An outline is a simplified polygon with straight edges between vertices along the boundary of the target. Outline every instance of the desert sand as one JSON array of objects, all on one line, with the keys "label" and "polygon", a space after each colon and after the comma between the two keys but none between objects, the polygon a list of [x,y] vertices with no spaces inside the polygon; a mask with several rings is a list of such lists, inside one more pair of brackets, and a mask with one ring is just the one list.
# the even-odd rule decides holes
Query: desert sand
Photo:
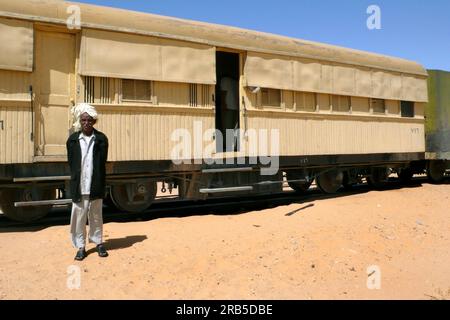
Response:
[{"label": "desert sand", "polygon": [[0,299],[446,299],[450,298],[450,184],[434,185],[424,183],[418,186],[381,191],[372,191],[323,199],[316,197],[273,208],[236,214],[217,215],[213,214],[191,215],[180,218],[171,217],[123,223],[105,223],[104,236],[110,254],[108,258],[99,258],[92,244],[87,248],[89,255],[82,263],[73,261],[76,251],[71,245],[68,225],[38,228],[0,229]]}]

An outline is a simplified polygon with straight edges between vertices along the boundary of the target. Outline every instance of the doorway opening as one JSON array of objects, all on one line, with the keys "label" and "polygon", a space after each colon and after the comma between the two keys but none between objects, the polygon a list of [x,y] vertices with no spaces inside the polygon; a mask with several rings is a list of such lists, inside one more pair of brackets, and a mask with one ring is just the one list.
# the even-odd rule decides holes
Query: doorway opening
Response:
[{"label": "doorway opening", "polygon": [[239,80],[240,76],[239,59],[240,57],[238,53],[220,52],[216,52],[216,75],[217,79],[216,92],[216,116],[215,120],[216,124],[216,128],[221,134],[224,139],[216,138],[216,146],[218,152],[231,152],[240,150],[239,141],[239,130],[240,126],[239,115]]}]

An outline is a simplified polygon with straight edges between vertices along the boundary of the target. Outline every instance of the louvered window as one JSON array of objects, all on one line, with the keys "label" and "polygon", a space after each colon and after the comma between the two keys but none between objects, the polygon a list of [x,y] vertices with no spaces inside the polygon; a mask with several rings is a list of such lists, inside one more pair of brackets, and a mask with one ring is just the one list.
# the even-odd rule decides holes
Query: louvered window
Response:
[{"label": "louvered window", "polygon": [[122,101],[132,101],[147,102],[151,102],[152,93],[151,90],[151,81],[141,80],[136,80],[122,79]]},{"label": "louvered window", "polygon": [[406,101],[401,101],[401,116],[404,117],[408,117],[413,118],[415,114],[414,113],[414,102]]},{"label": "louvered window", "polygon": [[373,112],[374,113],[381,114],[385,114],[386,112],[385,100],[383,99],[371,99],[371,105]]},{"label": "louvered window", "polygon": [[112,91],[114,85],[113,83],[114,79],[107,78],[103,77],[97,77],[86,76],[84,79],[84,102],[88,103],[107,104],[111,104],[113,100],[114,93]]},{"label": "louvered window", "polygon": [[305,111],[312,112],[316,111],[316,97],[314,93],[304,92],[296,92],[296,102],[297,110],[301,111]]},{"label": "louvered window", "polygon": [[332,109],[333,111],[342,112],[349,112],[350,110],[350,97],[348,96],[332,95]]},{"label": "louvered window", "polygon": [[281,106],[281,90],[277,89],[273,89],[263,88],[262,90],[261,88],[262,100],[262,104],[263,106],[280,108]]},{"label": "louvered window", "polygon": [[84,95],[84,102],[87,103],[94,103],[95,101],[95,79],[94,77],[86,76],[84,80],[85,80],[84,83],[85,90]]},{"label": "louvered window", "polygon": [[197,107],[198,105],[198,101],[197,90],[198,92],[197,84],[190,84],[189,87],[189,106],[193,107]]}]

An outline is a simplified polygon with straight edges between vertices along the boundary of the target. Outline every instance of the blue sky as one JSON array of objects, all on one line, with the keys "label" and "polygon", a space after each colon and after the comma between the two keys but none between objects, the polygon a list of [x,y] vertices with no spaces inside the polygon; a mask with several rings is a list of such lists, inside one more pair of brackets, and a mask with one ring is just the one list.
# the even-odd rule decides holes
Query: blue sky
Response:
[{"label": "blue sky", "polygon": [[[214,0],[158,0],[142,1],[94,0],[79,0],[82,2],[127,9],[226,25],[267,32],[379,53],[417,61],[429,69],[437,69],[450,70],[450,0],[371,0],[298,0],[294,1],[280,0],[275,1],[239,0],[218,1]],[[366,23],[369,16],[366,12],[369,5],[378,5],[381,10],[381,30],[368,30]]]}]

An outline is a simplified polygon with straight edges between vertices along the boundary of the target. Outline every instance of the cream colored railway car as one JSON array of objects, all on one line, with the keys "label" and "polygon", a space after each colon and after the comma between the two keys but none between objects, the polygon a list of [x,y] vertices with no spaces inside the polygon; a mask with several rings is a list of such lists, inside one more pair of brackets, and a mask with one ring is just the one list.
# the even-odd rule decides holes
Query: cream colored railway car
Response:
[{"label": "cream colored railway car", "polygon": [[314,178],[324,192],[336,192],[341,185],[350,185],[365,176],[375,185],[386,178],[387,168],[393,168],[408,177],[410,162],[424,159],[424,105],[427,101],[427,71],[415,62],[355,50],[235,28],[83,4],[46,0],[0,0],[0,206],[6,216],[19,220],[32,220],[45,215],[51,204],[64,202],[54,201],[57,188],[63,196],[69,174],[66,156],[65,143],[72,127],[70,109],[75,103],[86,102],[95,105],[100,113],[98,128],[108,136],[110,144],[107,173],[110,196],[118,208],[129,211],[139,211],[148,208],[155,197],[156,181],[163,181],[179,189],[179,197],[189,199],[281,191],[283,175],[297,191],[307,190]]}]

